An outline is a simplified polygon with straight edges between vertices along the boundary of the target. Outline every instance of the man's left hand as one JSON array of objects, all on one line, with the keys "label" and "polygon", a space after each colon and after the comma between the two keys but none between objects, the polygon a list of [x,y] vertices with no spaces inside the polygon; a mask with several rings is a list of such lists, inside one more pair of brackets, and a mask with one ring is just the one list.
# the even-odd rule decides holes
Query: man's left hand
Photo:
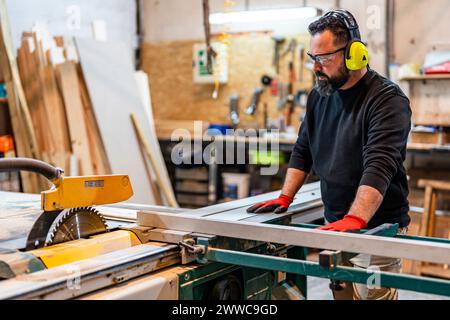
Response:
[{"label": "man's left hand", "polygon": [[367,222],[363,219],[357,216],[349,214],[347,214],[343,219],[333,223],[318,228],[318,230],[322,230],[333,231],[342,232],[352,230],[359,230],[364,228],[367,226]]}]

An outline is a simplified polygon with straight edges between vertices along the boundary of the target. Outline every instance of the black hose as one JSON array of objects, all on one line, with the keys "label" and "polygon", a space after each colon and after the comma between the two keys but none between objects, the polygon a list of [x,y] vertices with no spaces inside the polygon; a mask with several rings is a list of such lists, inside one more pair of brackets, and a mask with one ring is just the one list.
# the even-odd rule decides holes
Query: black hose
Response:
[{"label": "black hose", "polygon": [[52,180],[60,178],[63,171],[62,169],[54,167],[42,161],[33,159],[25,158],[2,158],[0,161],[0,172],[26,171],[37,173],[42,175],[46,177],[47,179]]}]

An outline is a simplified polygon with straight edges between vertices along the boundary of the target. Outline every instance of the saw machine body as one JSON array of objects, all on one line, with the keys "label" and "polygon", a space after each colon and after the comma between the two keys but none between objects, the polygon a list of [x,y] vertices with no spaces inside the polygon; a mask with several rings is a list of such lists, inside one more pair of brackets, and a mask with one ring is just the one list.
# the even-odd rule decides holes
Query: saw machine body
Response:
[{"label": "saw machine body", "polygon": [[51,245],[88,237],[108,231],[106,223],[102,216],[93,206],[116,203],[128,200],[133,194],[130,181],[127,175],[92,176],[80,177],[65,177],[63,170],[38,160],[23,158],[0,159],[0,171],[27,171],[39,174],[48,179],[53,185],[52,189],[41,192],[41,205],[42,213],[37,218],[28,236],[26,250],[36,249]]}]

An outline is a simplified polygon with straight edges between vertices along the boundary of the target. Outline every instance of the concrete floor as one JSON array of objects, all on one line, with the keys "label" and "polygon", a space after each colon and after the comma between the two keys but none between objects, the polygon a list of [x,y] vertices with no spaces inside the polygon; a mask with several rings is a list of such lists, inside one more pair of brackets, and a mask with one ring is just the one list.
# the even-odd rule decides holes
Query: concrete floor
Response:
[{"label": "concrete floor", "polygon": [[[329,288],[329,280],[315,277],[308,277],[308,300],[333,300],[332,294]],[[403,290],[399,290],[399,300],[450,300],[450,297],[440,296],[433,295],[413,292]]]}]

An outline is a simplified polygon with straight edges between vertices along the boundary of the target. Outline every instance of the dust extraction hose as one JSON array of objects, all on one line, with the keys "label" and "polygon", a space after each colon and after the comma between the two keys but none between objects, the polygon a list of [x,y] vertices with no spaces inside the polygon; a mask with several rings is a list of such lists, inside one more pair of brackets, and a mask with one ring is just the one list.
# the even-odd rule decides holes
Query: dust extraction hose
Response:
[{"label": "dust extraction hose", "polygon": [[33,159],[25,158],[4,158],[0,160],[0,172],[4,172],[25,171],[37,173],[42,175],[49,180],[59,179],[64,171],[60,168],[56,168],[42,161]]}]

